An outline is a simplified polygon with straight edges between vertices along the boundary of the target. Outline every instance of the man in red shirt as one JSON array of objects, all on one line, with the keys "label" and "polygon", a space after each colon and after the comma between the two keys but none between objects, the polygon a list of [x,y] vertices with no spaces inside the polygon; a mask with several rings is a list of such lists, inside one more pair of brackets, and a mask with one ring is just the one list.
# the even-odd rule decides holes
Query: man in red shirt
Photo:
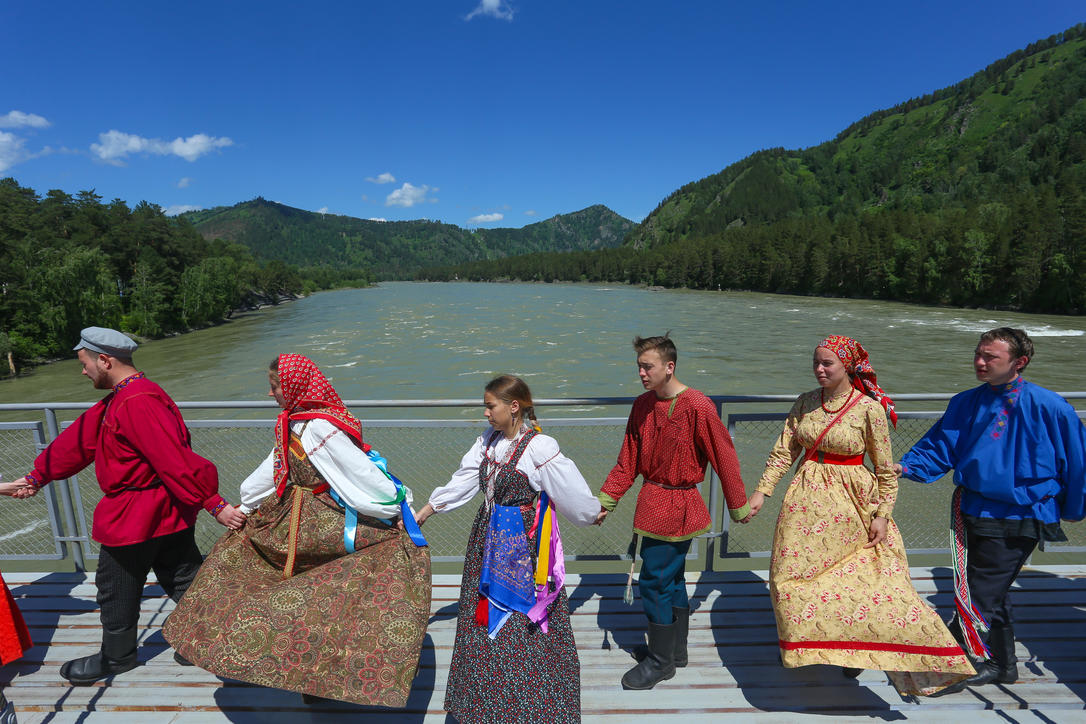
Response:
[{"label": "man in red shirt", "polygon": [[216,466],[192,451],[189,432],[174,401],[157,385],[131,364],[136,343],[116,330],[94,327],[82,330],[80,343],[75,347],[83,372],[97,389],[112,391],[60,434],[35,460],[33,471],[21,479],[0,485],[0,493],[20,498],[32,497],[47,483],[72,476],[93,462],[103,495],[93,515],[92,537],[102,545],[95,579],[104,635],[100,653],[66,662],[60,673],[75,685],[87,685],[99,679],[130,670],[137,665],[137,626],[142,592],[149,571],[153,569],[161,585],[175,601],[181,599],[203,561],[194,539],[194,523],[201,507],[225,526],[236,529],[244,523],[244,515],[219,496]]},{"label": "man in red shirt", "polygon": [[704,480],[708,462],[719,476],[731,518],[746,524],[752,517],[735,450],[713,403],[702,393],[684,385],[674,376],[678,352],[672,340],[666,335],[633,340],[640,377],[646,392],[634,401],[616,466],[608,476],[598,496],[603,507],[598,523],[612,510],[640,474],[643,478],[635,510],[634,533],[642,537],[639,588],[648,623],[648,654],[622,678],[624,689],[652,689],[659,681],[673,678],[676,666],[687,665],[687,638],[690,612],[685,582],[685,558],[692,539],[710,530],[711,518],[697,486]]}]

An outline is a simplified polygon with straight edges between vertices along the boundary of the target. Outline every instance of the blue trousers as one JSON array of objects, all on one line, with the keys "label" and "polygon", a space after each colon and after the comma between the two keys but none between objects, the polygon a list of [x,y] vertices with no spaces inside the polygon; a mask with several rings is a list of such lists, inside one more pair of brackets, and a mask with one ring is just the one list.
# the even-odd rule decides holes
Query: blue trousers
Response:
[{"label": "blue trousers", "polygon": [[690,540],[674,542],[642,537],[641,549],[642,565],[639,577],[639,589],[644,610],[650,622],[662,625],[674,623],[672,608],[687,608],[689,603],[685,582],[685,558],[691,544]]}]

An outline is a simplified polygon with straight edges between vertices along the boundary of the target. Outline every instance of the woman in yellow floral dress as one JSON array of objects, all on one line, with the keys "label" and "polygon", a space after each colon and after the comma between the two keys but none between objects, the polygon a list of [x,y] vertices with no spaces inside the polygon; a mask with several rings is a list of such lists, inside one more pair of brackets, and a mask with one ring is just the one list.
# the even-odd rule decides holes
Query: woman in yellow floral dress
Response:
[{"label": "woman in yellow floral dress", "polygon": [[[749,504],[756,513],[795,461],[802,460],[782,503],[773,543],[769,584],[777,624],[781,659],[786,668],[824,663],[844,667],[845,675],[855,677],[864,669],[885,670],[899,693],[929,695],[975,672],[972,666],[936,612],[923,601],[913,588],[901,535],[891,516],[897,492],[886,413],[896,423],[892,402],[881,389],[863,347],[852,338],[834,335],[821,342],[814,352],[813,369],[820,388],[800,396],[794,404]],[[875,473],[862,464],[866,453]]]}]

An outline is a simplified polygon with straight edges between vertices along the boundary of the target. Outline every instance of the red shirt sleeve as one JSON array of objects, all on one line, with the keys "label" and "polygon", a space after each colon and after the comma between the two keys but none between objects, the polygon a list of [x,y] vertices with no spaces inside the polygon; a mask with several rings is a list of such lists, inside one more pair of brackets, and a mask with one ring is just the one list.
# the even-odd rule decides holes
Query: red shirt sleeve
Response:
[{"label": "red shirt sleeve", "polygon": [[151,392],[141,392],[126,397],[116,412],[120,429],[130,444],[142,454],[163,482],[170,495],[183,505],[189,507],[201,506],[210,513],[223,500],[218,493],[218,475],[215,465],[197,454],[191,449],[188,431],[178,411]]},{"label": "red shirt sleeve", "polygon": [[634,405],[628,420],[622,444],[616,464],[609,473],[601,489],[601,494],[607,496],[616,502],[630,489],[639,473],[638,466],[641,449],[640,429],[645,416],[643,408],[637,400]]},{"label": "red shirt sleeve", "polygon": [[739,461],[731,437],[711,402],[707,398],[712,412],[699,408],[696,422],[694,429],[695,445],[707,458],[720,479],[721,485],[729,511],[735,511],[745,508],[747,501],[747,494],[741,475]]},{"label": "red shirt sleeve", "polygon": [[107,396],[81,415],[69,426],[36,458],[33,469],[27,476],[38,487],[53,481],[69,477],[77,473],[94,461],[103,417],[110,397]]}]

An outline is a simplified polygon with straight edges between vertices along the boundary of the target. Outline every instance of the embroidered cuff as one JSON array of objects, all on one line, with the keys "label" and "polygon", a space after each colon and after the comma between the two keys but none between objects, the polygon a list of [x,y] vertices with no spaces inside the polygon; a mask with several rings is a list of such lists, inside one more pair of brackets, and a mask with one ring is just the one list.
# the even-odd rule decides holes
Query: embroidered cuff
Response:
[{"label": "embroidered cuff", "polygon": [[733,521],[739,521],[748,516],[752,512],[748,501],[740,509],[729,509],[729,515]]},{"label": "embroidered cuff", "polygon": [[221,500],[217,505],[212,508],[209,512],[213,517],[218,515],[228,504],[226,500]]},{"label": "embroidered cuff", "polygon": [[40,480],[32,473],[27,473],[24,477],[32,486],[36,488],[40,488],[44,486],[44,483]]},{"label": "embroidered cuff", "polygon": [[610,513],[616,508],[618,501],[607,494],[601,491],[597,496],[602,508]]}]

